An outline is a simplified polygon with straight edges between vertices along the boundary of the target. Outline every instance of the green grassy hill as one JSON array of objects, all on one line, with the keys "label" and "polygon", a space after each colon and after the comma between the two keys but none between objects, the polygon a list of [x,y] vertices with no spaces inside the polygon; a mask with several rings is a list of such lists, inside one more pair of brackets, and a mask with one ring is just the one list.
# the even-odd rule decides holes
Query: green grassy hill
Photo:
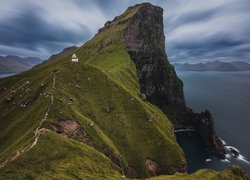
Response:
[{"label": "green grassy hill", "polygon": [[[186,163],[183,151],[177,144],[172,125],[164,113],[160,109],[146,101],[140,90],[135,65],[125,50],[123,32],[130,18],[134,16],[143,5],[131,8],[118,20],[113,22],[109,28],[101,31],[91,40],[76,50],[62,54],[57,57],[20,74],[0,80],[0,179],[119,179],[124,175],[130,177],[144,178],[161,174],[172,174],[176,172],[184,172],[186,168]],[[79,63],[71,62],[71,56],[74,52],[79,58]]]},{"label": "green grassy hill", "polygon": [[[17,158],[30,154],[30,150],[26,151],[36,138],[34,131],[38,127],[40,122],[43,121],[40,128],[45,128],[54,131],[56,125],[65,120],[71,120],[77,122],[81,128],[81,132],[87,136],[82,139],[76,136],[74,139],[82,142],[83,148],[87,145],[92,147],[98,151],[100,156],[105,155],[118,167],[120,172],[133,177],[147,177],[157,172],[150,172],[145,164],[146,158],[155,161],[161,170],[161,172],[168,173],[173,173],[185,166],[185,160],[183,152],[176,142],[172,125],[164,114],[156,107],[144,100],[140,92],[135,66],[129,57],[124,48],[122,33],[127,23],[118,25],[119,20],[115,26],[98,34],[91,41],[74,51],[79,59],[79,63],[74,63],[70,61],[72,52],[63,55],[51,61],[48,61],[28,71],[13,77],[6,78],[0,81],[1,93],[1,137],[0,154],[2,163],[11,156],[14,156],[17,152],[22,154]],[[129,12],[125,18],[130,18],[138,9],[134,9],[133,11]],[[61,146],[67,146],[68,141],[60,142]],[[42,132],[41,137],[46,136],[47,132]],[[42,153],[43,149],[36,153]],[[90,140],[85,142],[86,137]],[[54,153],[51,150],[47,153]],[[57,136],[53,135],[50,139]],[[44,147],[44,151],[48,150]],[[23,149],[25,152],[21,153]],[[46,119],[43,118],[47,115]]]}]

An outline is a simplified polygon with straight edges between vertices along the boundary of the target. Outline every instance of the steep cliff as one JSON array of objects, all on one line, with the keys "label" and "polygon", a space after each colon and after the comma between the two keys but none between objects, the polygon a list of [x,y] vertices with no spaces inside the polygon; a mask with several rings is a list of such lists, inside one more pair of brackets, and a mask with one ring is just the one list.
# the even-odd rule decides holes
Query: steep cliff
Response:
[{"label": "steep cliff", "polygon": [[177,118],[174,116],[179,116],[179,113],[186,110],[185,100],[183,93],[183,85],[181,80],[177,76],[173,66],[169,62],[165,50],[165,38],[163,28],[163,9],[159,7],[153,6],[149,3],[145,3],[141,9],[137,13],[130,21],[124,33],[126,49],[136,66],[140,84],[140,88],[141,92],[145,94],[147,98],[151,103],[155,104],[163,110],[167,114],[172,116],[171,119],[174,124],[182,126],[186,121],[179,122],[181,118]]},{"label": "steep cliff", "polygon": [[[92,39],[79,48],[72,48],[25,72],[18,75],[0,80],[0,168],[0,176],[18,173],[22,177],[52,176],[50,172],[64,180],[70,177],[79,177],[83,179],[96,178],[95,176],[105,177],[118,174],[130,177],[144,178],[161,174],[173,174],[177,172],[183,173],[187,171],[187,165],[184,154],[176,141],[172,124],[164,113],[157,107],[144,99],[140,91],[140,85],[135,65],[125,49],[125,43],[124,33],[129,21],[133,19],[144,5],[131,8],[122,15],[111,22],[106,23],[105,27]],[[79,62],[71,62],[72,53],[77,55]]]},{"label": "steep cliff", "polygon": [[199,131],[204,141],[210,150],[216,154],[220,158],[225,158],[225,151],[219,138],[218,138],[214,129],[214,123],[211,114],[206,111],[203,113],[194,113],[186,106],[183,91],[183,85],[181,80],[177,76],[174,67],[169,62],[165,50],[165,38],[163,28],[163,9],[159,7],[153,6],[149,3],[145,3],[129,22],[129,23],[124,32],[126,49],[136,66],[137,72],[139,79],[141,92],[146,96],[147,100],[156,105],[170,118],[176,128],[185,127],[192,125]]}]

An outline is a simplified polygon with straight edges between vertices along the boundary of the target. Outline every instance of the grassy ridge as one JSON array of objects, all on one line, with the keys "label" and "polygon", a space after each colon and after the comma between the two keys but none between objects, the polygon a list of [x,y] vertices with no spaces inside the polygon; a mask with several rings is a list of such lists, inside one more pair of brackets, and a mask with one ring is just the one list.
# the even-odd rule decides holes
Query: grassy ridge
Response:
[{"label": "grassy ridge", "polygon": [[[47,113],[46,119],[41,127],[50,130],[41,135],[36,145],[30,150],[22,154],[16,159],[7,163],[4,167],[0,168],[0,177],[4,179],[25,179],[29,178],[48,179],[96,179],[100,178],[113,179],[120,179],[122,173],[128,171],[128,167],[137,172],[132,175],[143,178],[155,175],[148,170],[144,162],[148,158],[155,160],[163,173],[171,173],[177,171],[185,162],[184,153],[176,142],[172,125],[166,116],[155,106],[146,101],[140,93],[136,69],[134,64],[125,50],[123,31],[129,20],[138,10],[139,6],[135,8],[129,10],[126,14],[110,24],[108,28],[104,29],[91,40],[81,47],[71,52],[66,53],[35,67],[28,71],[12,77],[5,78],[0,80],[0,129],[0,163],[5,160],[34,141],[34,132]],[[53,126],[61,120],[73,120],[81,126],[81,131],[88,135],[88,143],[83,143],[82,139],[74,140],[62,136],[54,132]],[[79,57],[79,63],[74,63],[70,61],[73,52]]]},{"label": "grassy ridge", "polygon": [[[182,163],[185,162],[184,155],[182,151],[176,142],[172,126],[165,115],[156,107],[145,101],[141,97],[135,66],[124,49],[122,30],[127,26],[124,25],[118,25],[111,29],[112,35],[105,30],[90,41],[75,51],[79,59],[79,63],[74,63],[70,62],[70,58],[73,52],[61,56],[37,66],[31,70],[14,77],[6,78],[0,81],[3,86],[8,85],[4,91],[5,96],[9,94],[10,89],[15,86],[20,87],[23,82],[29,81],[29,88],[33,90],[24,94],[29,98],[34,97],[31,103],[20,111],[26,116],[20,120],[20,114],[13,114],[14,109],[10,111],[11,116],[5,117],[6,121],[10,122],[9,131],[2,131],[0,135],[6,138],[0,140],[5,141],[0,146],[0,153],[3,160],[10,155],[2,150],[8,147],[13,147],[5,151],[12,153],[33,141],[32,140],[33,132],[43,117],[50,100],[52,81],[53,74],[56,76],[56,82],[54,94],[54,102],[50,110],[47,120],[43,123],[43,127],[51,129],[51,124],[55,123],[59,120],[64,120],[69,119],[78,122],[99,150],[107,149],[109,153],[121,159],[125,167],[131,166],[137,172],[139,177],[146,177],[152,175],[146,168],[145,161],[147,157],[155,160],[164,172],[172,172],[179,168]],[[29,132],[28,137],[22,138],[23,131]],[[10,132],[15,129],[16,134],[13,138]],[[16,79],[21,79],[22,83],[18,83]],[[22,143],[18,143],[20,138],[23,139]],[[4,97],[1,102],[5,106]],[[90,123],[94,123],[93,127],[89,127]],[[18,120],[22,123],[16,126]],[[24,125],[29,123],[29,127]],[[42,93],[46,95],[39,96]],[[13,98],[15,102],[18,99]],[[13,78],[13,82],[9,81]],[[41,87],[43,83],[45,87]],[[36,92],[39,88],[40,92]]]},{"label": "grassy ridge", "polygon": [[208,169],[203,169],[196,172],[192,174],[182,174],[178,173],[174,175],[162,176],[161,176],[150,178],[150,180],[180,180],[178,179],[185,180],[198,180],[196,179],[203,180],[242,180],[244,179],[241,173],[238,174],[234,172],[234,170],[239,171],[240,173],[241,169],[238,167],[233,167],[233,170],[232,170],[229,168],[228,170],[220,171],[220,172]]},{"label": "grassy ridge", "polygon": [[1,176],[0,179],[68,179],[120,179],[121,177],[118,167],[113,164],[109,159],[94,149],[81,143],[63,137],[55,133],[50,132],[46,132],[40,137],[39,142],[35,147],[28,152],[24,154],[14,161],[9,163],[4,169],[0,169]]}]

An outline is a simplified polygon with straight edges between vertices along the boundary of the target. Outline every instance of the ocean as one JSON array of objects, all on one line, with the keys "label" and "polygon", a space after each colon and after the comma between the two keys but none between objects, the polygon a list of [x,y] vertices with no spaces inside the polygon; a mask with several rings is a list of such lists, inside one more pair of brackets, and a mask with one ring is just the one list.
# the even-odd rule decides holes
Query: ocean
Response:
[{"label": "ocean", "polygon": [[197,112],[203,111],[208,108],[213,115],[215,123],[215,128],[219,137],[224,141],[226,149],[228,149],[232,146],[241,154],[237,159],[230,155],[229,154],[227,160],[223,162],[207,152],[201,141],[195,133],[177,133],[177,140],[182,147],[188,160],[189,172],[193,172],[201,168],[209,168],[217,170],[221,170],[226,168],[231,163],[239,165],[249,173],[250,173],[250,140],[248,139],[250,135],[250,71],[242,72],[202,72],[182,71],[178,71],[177,74],[184,83],[184,92],[187,105]]},{"label": "ocean", "polygon": [[17,74],[15,73],[0,73],[0,78],[2,78],[10,76]]}]

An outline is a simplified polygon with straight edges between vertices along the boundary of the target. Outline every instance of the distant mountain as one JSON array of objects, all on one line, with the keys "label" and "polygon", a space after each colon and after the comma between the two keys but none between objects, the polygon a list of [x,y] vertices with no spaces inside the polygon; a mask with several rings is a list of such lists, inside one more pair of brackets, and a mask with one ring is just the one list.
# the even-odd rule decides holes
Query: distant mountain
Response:
[{"label": "distant mountain", "polygon": [[53,54],[48,60],[56,59],[57,58],[62,55],[67,54],[67,53],[75,50],[79,47],[75,46],[71,46],[71,47],[64,48],[63,51],[60,52],[56,54]]},{"label": "distant mountain", "polygon": [[[0,56],[0,74],[7,73],[17,73],[25,71],[29,69],[30,69],[36,65],[40,64],[43,60],[39,58],[35,57],[29,57],[23,58],[16,56],[9,55],[4,57],[2,56]],[[72,46],[64,49],[60,52],[56,54],[54,54],[46,61],[49,61],[57,58],[63,55],[76,49],[78,48],[76,46]],[[44,62],[46,62],[45,60]]]},{"label": "distant mountain", "polygon": [[24,71],[29,69],[38,64],[42,62],[43,61],[39,58],[35,57],[29,57],[23,58],[16,56],[8,55],[10,56],[4,56],[6,57],[0,56],[0,73],[16,73]]},{"label": "distant mountain", "polygon": [[223,62],[219,61],[215,61],[213,62],[201,63],[193,64],[185,63],[183,64],[179,63],[175,63],[174,66],[175,66],[177,70],[188,71],[250,71],[250,64],[246,62],[241,61]]}]

